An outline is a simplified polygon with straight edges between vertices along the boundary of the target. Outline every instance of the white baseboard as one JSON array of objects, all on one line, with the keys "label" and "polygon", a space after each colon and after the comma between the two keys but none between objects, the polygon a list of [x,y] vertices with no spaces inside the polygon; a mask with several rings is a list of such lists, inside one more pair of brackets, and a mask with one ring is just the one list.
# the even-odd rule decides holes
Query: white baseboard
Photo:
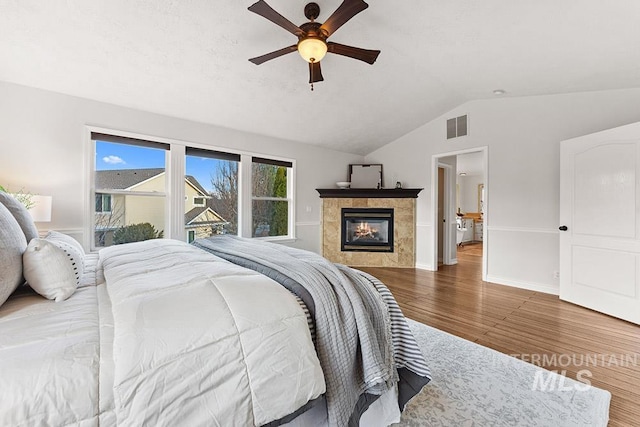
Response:
[{"label": "white baseboard", "polygon": [[492,283],[514,287],[519,288],[555,295],[559,295],[559,288],[553,286],[548,284],[535,283],[529,282],[524,282],[516,280],[503,278],[494,276],[487,276],[486,281]]},{"label": "white baseboard", "polygon": [[418,269],[430,271],[434,271],[433,266],[431,265],[426,264],[422,264],[416,263],[415,266],[416,269]]}]

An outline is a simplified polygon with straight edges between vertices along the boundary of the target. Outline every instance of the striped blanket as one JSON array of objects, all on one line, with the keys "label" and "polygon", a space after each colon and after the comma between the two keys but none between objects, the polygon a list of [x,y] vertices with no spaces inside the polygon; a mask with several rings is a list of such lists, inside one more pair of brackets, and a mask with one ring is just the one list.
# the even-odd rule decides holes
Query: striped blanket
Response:
[{"label": "striped blanket", "polygon": [[327,388],[326,397],[329,425],[358,425],[360,416],[375,399],[397,384],[400,409],[431,380],[430,372],[397,303],[385,285],[366,273],[338,264],[334,264],[314,253],[281,245],[226,235],[196,240],[193,244],[224,259],[267,275],[288,289],[303,300],[315,322],[315,338],[316,349],[325,377]]}]

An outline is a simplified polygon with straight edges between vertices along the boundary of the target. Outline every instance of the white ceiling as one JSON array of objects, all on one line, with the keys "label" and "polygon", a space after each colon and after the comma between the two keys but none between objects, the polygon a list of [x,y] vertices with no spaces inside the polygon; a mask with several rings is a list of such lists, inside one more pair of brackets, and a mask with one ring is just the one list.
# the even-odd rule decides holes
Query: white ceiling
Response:
[{"label": "white ceiling", "polygon": [[457,155],[456,171],[458,174],[463,173],[469,176],[478,175],[482,175],[484,171],[483,165],[484,153],[479,151],[480,152],[474,152]]},{"label": "white ceiling", "polygon": [[[168,115],[360,154],[368,153],[469,100],[493,97],[493,89],[505,89],[507,97],[640,87],[640,0],[447,0],[369,0],[370,6],[329,37],[334,42],[383,51],[374,65],[330,54],[321,62],[325,81],[316,84],[314,93],[309,90],[307,66],[296,52],[257,66],[246,60],[296,43],[296,37],[247,9],[255,0],[231,1],[191,0],[0,0],[0,80],[31,86]],[[306,1],[266,0],[273,8],[298,25],[306,21],[303,11]],[[318,0],[322,12],[317,21],[322,22],[338,7],[342,0]]]}]

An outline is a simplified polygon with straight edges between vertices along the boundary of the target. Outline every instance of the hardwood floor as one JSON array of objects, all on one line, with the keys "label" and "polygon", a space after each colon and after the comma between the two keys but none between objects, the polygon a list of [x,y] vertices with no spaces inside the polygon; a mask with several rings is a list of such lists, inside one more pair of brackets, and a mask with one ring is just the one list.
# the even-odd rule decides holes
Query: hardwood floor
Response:
[{"label": "hardwood floor", "polygon": [[437,273],[417,269],[373,268],[360,268],[379,278],[389,287],[407,317],[439,329],[551,370],[566,371],[567,376],[575,379],[578,374],[593,385],[612,392],[609,426],[640,426],[640,327],[585,308],[561,301],[557,296],[484,282],[481,278],[482,244],[464,245],[458,252],[459,265],[440,267]]}]

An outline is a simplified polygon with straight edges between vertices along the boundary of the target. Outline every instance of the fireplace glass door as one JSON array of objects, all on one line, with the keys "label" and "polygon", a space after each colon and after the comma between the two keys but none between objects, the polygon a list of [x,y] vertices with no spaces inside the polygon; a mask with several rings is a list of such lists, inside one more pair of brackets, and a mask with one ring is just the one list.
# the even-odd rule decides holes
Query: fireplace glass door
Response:
[{"label": "fireplace glass door", "polygon": [[341,240],[341,251],[347,251],[393,252],[393,209],[374,208],[343,208],[341,212],[342,219]]}]

